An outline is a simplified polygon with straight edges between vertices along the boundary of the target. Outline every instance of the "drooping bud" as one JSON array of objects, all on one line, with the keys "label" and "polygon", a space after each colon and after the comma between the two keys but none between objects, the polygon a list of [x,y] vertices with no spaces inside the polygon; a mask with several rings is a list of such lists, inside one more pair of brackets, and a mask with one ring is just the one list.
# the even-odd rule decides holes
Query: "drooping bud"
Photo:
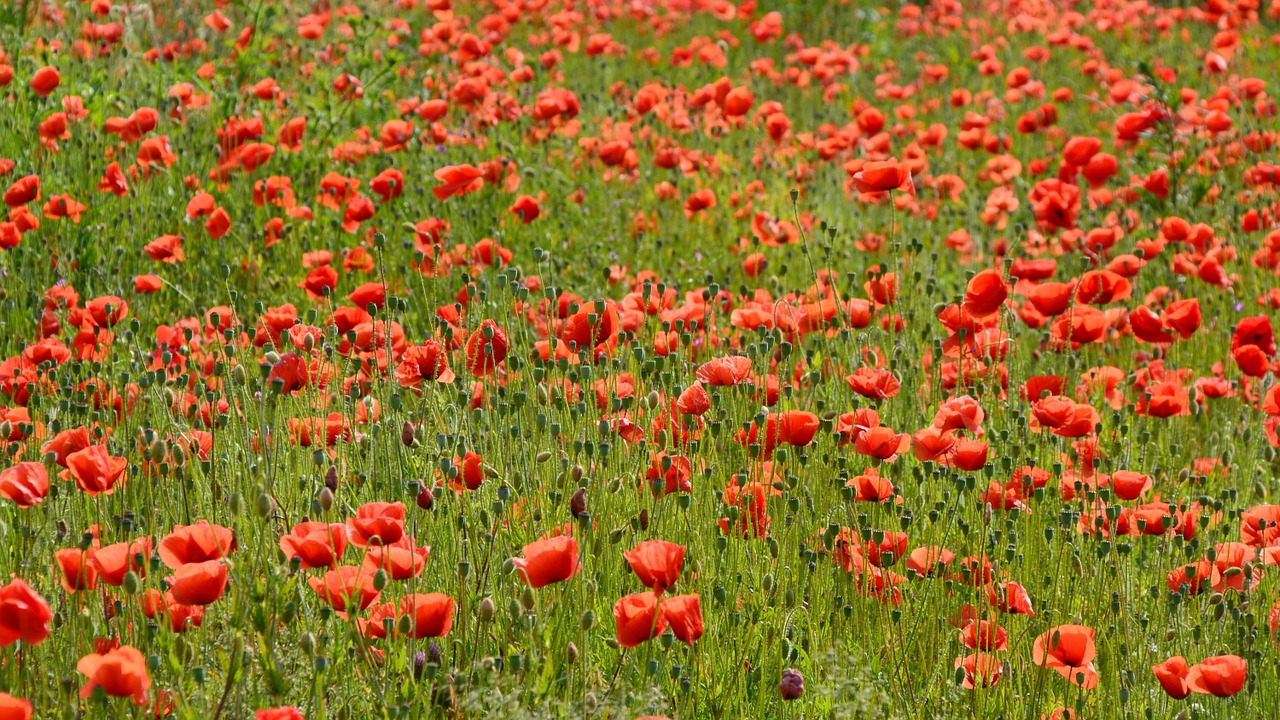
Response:
[{"label": "drooping bud", "polygon": [[787,668],[782,671],[779,687],[782,696],[784,700],[793,700],[798,699],[804,694],[804,677],[799,671],[791,668]]}]

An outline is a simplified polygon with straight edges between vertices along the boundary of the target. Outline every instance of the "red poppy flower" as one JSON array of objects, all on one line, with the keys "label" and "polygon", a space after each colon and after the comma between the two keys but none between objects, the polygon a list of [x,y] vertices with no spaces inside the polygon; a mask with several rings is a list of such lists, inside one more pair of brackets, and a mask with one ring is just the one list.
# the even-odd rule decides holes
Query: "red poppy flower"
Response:
[{"label": "red poppy flower", "polygon": [[6,498],[20,508],[28,508],[41,503],[47,495],[49,487],[47,471],[41,463],[33,462],[23,462],[0,471],[0,497]]},{"label": "red poppy flower", "polygon": [[33,706],[28,700],[16,697],[7,693],[0,692],[0,717],[4,720],[30,720],[33,716]]},{"label": "red poppy flower", "polygon": [[32,91],[37,95],[41,97],[45,97],[52,93],[59,85],[61,79],[57,69],[50,66],[45,66],[37,70],[33,75],[30,81],[29,85]]},{"label": "red poppy flower", "polygon": [[1162,663],[1152,666],[1152,671],[1164,691],[1171,697],[1175,699],[1182,699],[1188,696],[1191,692],[1187,684],[1187,677],[1189,673],[1189,668],[1184,658],[1179,655],[1168,659]]},{"label": "red poppy flower", "polygon": [[710,386],[730,386],[738,384],[749,377],[751,373],[752,363],[750,359],[744,356],[729,356],[715,358],[699,366],[695,372],[697,379]]},{"label": "red poppy flower", "polygon": [[145,616],[152,619],[166,619],[169,627],[174,633],[180,633],[195,627],[200,627],[203,623],[205,607],[196,605],[187,605],[177,601],[171,592],[162,593],[154,588],[143,593],[142,608]]},{"label": "red poppy flower", "polygon": [[567,535],[560,536],[539,540],[524,546],[522,553],[523,557],[515,558],[513,562],[521,579],[532,588],[536,589],[572,578],[579,570],[579,549],[577,540]]},{"label": "red poppy flower", "polygon": [[863,455],[890,462],[896,459],[898,454],[906,451],[911,445],[911,435],[895,433],[892,429],[881,426],[868,429],[860,435],[854,445],[855,451]]},{"label": "red poppy flower", "polygon": [[82,699],[91,697],[95,689],[100,688],[107,696],[122,697],[131,697],[139,706],[147,704],[147,692],[151,685],[151,679],[148,673],[144,656],[139,650],[129,646],[108,649],[105,653],[92,653],[81,658],[77,665],[77,670],[89,679],[78,693]]},{"label": "red poppy flower", "polygon": [[1094,688],[1097,684],[1099,677],[1092,661],[1096,656],[1094,641],[1095,631],[1091,628],[1078,625],[1062,625],[1050,629],[1038,636],[1033,645],[1033,660],[1037,665],[1054,670],[1074,684],[1079,685],[1087,690]]},{"label": "red poppy flower", "polygon": [[353,545],[363,548],[373,545],[388,545],[396,542],[404,535],[405,507],[402,502],[373,502],[363,505],[357,509],[356,516],[347,520],[348,538]]},{"label": "red poppy flower", "polygon": [[160,542],[157,553],[166,566],[175,571],[187,563],[200,563],[224,558],[237,548],[231,529],[199,520],[190,526],[178,525],[166,536]]},{"label": "red poppy flower", "polygon": [[912,195],[916,194],[912,178],[912,172],[901,163],[896,160],[887,161],[872,161],[864,163],[859,171],[852,176],[853,183],[860,193],[874,194],[901,189]]},{"label": "red poppy flower", "polygon": [[962,685],[964,689],[972,690],[979,687],[985,688],[995,686],[1001,679],[1003,672],[1003,664],[997,656],[982,652],[978,652],[955,659],[954,668],[963,669],[963,678]]},{"label": "red poppy flower", "polygon": [[995,622],[984,620],[974,619],[964,626],[960,633],[960,640],[963,645],[970,650],[993,651],[1003,651],[1008,649],[1007,632]]},{"label": "red poppy flower", "polygon": [[1247,676],[1247,661],[1237,655],[1225,655],[1207,658],[1190,668],[1186,677],[1186,685],[1190,691],[1201,694],[1209,694],[1221,697],[1231,697],[1243,689]]},{"label": "red poppy flower", "polygon": [[152,552],[152,540],[144,537],[131,542],[120,542],[94,549],[89,559],[97,578],[106,584],[119,587],[123,584],[126,574],[131,571],[141,577],[146,577],[147,564]]},{"label": "red poppy flower", "polygon": [[186,605],[203,606],[211,604],[222,597],[227,585],[228,577],[228,567],[222,560],[208,560],[210,561],[188,563],[181,566],[167,580],[174,598],[178,602]]},{"label": "red poppy flower", "polygon": [[117,483],[121,481],[128,465],[126,458],[112,456],[105,445],[93,445],[67,455],[67,470],[63,474],[75,480],[77,487],[91,496],[101,494],[109,495],[114,492]]},{"label": "red poppy flower", "polygon": [[683,546],[662,540],[645,540],[631,550],[624,552],[624,557],[643,584],[659,594],[676,583],[683,565],[685,550]]},{"label": "red poppy flower", "polygon": [[437,200],[443,201],[453,196],[462,195],[479,190],[484,184],[483,172],[470,164],[453,166],[446,166],[435,171],[434,176],[436,180],[445,184],[431,189]]},{"label": "red poppy flower", "polygon": [[85,590],[92,590],[96,588],[97,582],[97,574],[91,563],[92,551],[83,551],[77,548],[67,548],[59,550],[54,553],[55,566],[58,571],[63,588],[70,594]]},{"label": "red poppy flower", "polygon": [[492,320],[485,320],[469,335],[466,346],[466,366],[474,375],[481,376],[492,374],[506,357],[509,346],[505,331]]},{"label": "red poppy flower", "polygon": [[659,610],[659,598],[653,591],[625,596],[614,604],[613,613],[616,625],[616,639],[623,648],[633,648],[661,634],[666,628],[669,621]]},{"label": "red poppy flower", "polygon": [[676,638],[690,646],[703,635],[704,628],[699,596],[695,594],[674,596],[662,599],[661,612]]},{"label": "red poppy flower", "polygon": [[26,645],[40,645],[50,634],[49,624],[54,617],[46,600],[21,579],[14,579],[8,584],[0,588],[0,647],[5,647],[20,640]]},{"label": "red poppy flower", "polygon": [[360,568],[352,566],[340,566],[324,573],[321,578],[312,577],[307,580],[312,590],[334,609],[339,612],[345,612],[352,609],[361,610],[366,609],[377,600],[379,593],[373,586],[373,575]]},{"label": "red poppy flower", "polygon": [[347,545],[346,525],[339,523],[328,523],[313,521],[306,521],[295,525],[290,534],[282,536],[279,542],[280,548],[288,559],[298,558],[303,569],[320,568],[331,568],[339,562]]},{"label": "red poppy flower", "polygon": [[967,285],[963,307],[965,312],[976,317],[983,317],[993,314],[999,310],[1008,296],[1008,286],[1000,272],[991,268],[978,273],[971,278]]},{"label": "red poppy flower", "polygon": [[406,636],[415,639],[446,636],[451,631],[456,604],[452,598],[441,593],[430,593],[428,594],[413,594],[400,599],[398,609],[399,615],[412,619]]},{"label": "red poppy flower", "polygon": [[426,546],[417,546],[406,534],[394,543],[386,545],[372,545],[367,548],[362,567],[366,572],[375,573],[380,569],[385,570],[391,580],[405,580],[419,576],[423,570],[431,549]]},{"label": "red poppy flower", "polygon": [[256,710],[254,720],[306,720],[300,710],[291,706],[262,709]]}]

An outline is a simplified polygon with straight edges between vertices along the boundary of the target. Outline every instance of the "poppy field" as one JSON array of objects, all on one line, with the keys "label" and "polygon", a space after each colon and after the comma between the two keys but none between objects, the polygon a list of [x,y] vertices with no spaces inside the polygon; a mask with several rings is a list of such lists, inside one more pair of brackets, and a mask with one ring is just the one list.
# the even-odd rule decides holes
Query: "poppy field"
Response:
[{"label": "poppy field", "polygon": [[164,717],[207,720],[410,718],[992,718],[1033,720],[1275,718],[1280,711],[1280,386],[1280,168],[1274,70],[1280,62],[1280,1],[1189,2],[630,0],[24,1],[0,11],[0,720]]}]

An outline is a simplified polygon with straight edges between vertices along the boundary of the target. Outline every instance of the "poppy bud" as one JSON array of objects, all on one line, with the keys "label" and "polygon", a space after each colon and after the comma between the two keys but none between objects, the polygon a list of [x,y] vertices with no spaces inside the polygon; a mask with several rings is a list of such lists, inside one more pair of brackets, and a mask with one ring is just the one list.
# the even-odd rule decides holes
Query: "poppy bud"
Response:
[{"label": "poppy bud", "polygon": [[578,518],[586,512],[586,505],[585,488],[580,488],[571,496],[570,509],[571,513],[574,518]]},{"label": "poppy bud", "polygon": [[401,435],[401,441],[404,446],[409,447],[414,447],[416,440],[413,424],[407,420],[402,424]]},{"label": "poppy bud", "polygon": [[316,649],[316,639],[313,633],[305,632],[301,634],[299,641],[299,646],[303,653],[308,656],[314,656]]},{"label": "poppy bud", "polygon": [[336,466],[330,466],[326,474],[324,481],[325,486],[332,492],[336,493],[338,486],[338,475]]},{"label": "poppy bud", "polygon": [[124,589],[128,594],[133,595],[137,593],[140,588],[140,580],[138,576],[134,571],[131,570],[125,574],[122,585]]},{"label": "poppy bud", "polygon": [[783,669],[779,686],[780,691],[784,700],[793,700],[798,699],[804,694],[804,679],[802,674],[797,670],[791,668]]},{"label": "poppy bud", "polygon": [[551,458],[551,452],[547,451],[540,451],[535,457],[535,461],[540,464],[545,462]]},{"label": "poppy bud", "polygon": [[274,500],[266,493],[264,492],[259,494],[255,502],[255,512],[262,518],[268,518],[273,514],[275,507]]},{"label": "poppy bud", "polygon": [[[153,441],[148,449],[148,455],[151,461],[158,462],[164,458],[165,454],[165,448],[164,443],[157,438],[155,441]],[[0,436],[3,436],[4,432],[0,432]]]},{"label": "poppy bud", "polygon": [[495,613],[495,606],[491,597],[485,597],[480,603],[478,611],[478,616],[481,622],[491,622]]},{"label": "poppy bud", "polygon": [[535,603],[535,598],[532,589],[527,585],[522,592],[520,598],[520,605],[526,610],[533,610]]},{"label": "poppy bud", "polygon": [[334,496],[328,487],[323,487],[317,495],[317,501],[324,512],[330,510],[334,502]]},{"label": "poppy bud", "polygon": [[[402,616],[401,616],[397,622],[397,632],[401,635],[408,635],[413,629],[413,617],[407,614]],[[380,570],[379,572],[384,572]]]},{"label": "poppy bud", "polygon": [[[431,506],[435,505],[435,496],[431,494],[431,488],[422,488],[417,495],[417,506],[421,507],[422,510],[430,510]],[[329,487],[324,490],[328,491]]]},{"label": "poppy bud", "polygon": [[571,663],[575,662],[578,658],[579,652],[577,646],[572,642],[568,642],[566,649],[566,654],[568,662]]}]

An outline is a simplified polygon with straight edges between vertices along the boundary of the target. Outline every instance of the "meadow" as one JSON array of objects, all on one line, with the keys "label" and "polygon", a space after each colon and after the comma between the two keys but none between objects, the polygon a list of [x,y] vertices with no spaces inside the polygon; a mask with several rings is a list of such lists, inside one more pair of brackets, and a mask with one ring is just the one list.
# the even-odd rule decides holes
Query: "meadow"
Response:
[{"label": "meadow", "polygon": [[1280,171],[1274,69],[1280,61],[1280,1],[1012,1],[444,0],[143,2],[20,0],[0,11],[0,720],[169,717],[194,720],[412,718],[990,718],[1035,720],[1273,718],[1280,712],[1280,368],[1273,322],[1280,305]]}]

